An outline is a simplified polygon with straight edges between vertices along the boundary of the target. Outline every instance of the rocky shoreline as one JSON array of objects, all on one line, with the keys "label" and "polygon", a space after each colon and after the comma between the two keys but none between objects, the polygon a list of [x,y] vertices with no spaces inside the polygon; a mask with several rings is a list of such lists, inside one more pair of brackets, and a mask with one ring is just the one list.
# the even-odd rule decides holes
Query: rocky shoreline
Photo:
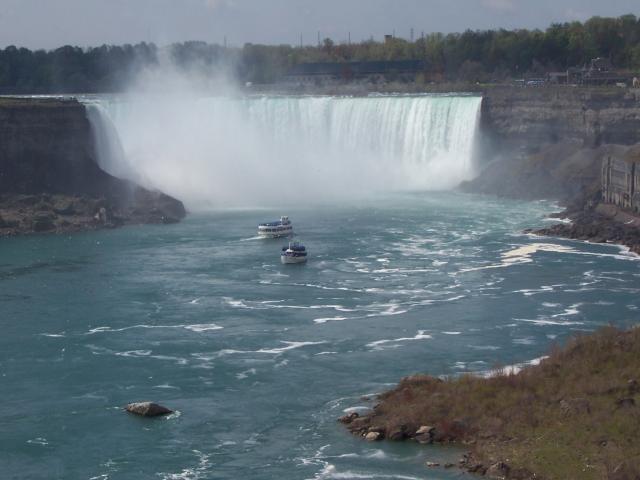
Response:
[{"label": "rocky shoreline", "polygon": [[593,208],[586,208],[580,211],[567,210],[554,216],[568,219],[570,223],[560,223],[541,229],[529,229],[524,232],[546,236],[559,237],[596,243],[611,243],[628,247],[630,252],[640,255],[640,218],[613,205],[600,204]]},{"label": "rocky shoreline", "polygon": [[103,197],[93,197],[57,194],[39,194],[35,195],[9,194],[0,195],[0,237],[47,233],[63,234],[121,227],[125,225],[142,224],[169,224],[179,222],[187,214],[181,202],[163,194],[138,188],[133,194],[133,200],[130,205],[125,206]]},{"label": "rocky shoreline", "polygon": [[[413,441],[423,444],[453,444],[469,450],[458,462],[458,467],[468,472],[493,478],[516,480],[542,479],[565,480],[569,478],[622,480],[639,478],[640,472],[640,417],[637,412],[640,399],[640,328],[623,331],[608,326],[595,333],[572,338],[564,348],[555,348],[537,365],[529,366],[516,373],[505,370],[490,377],[466,376],[442,379],[426,375],[416,375],[404,378],[395,388],[378,396],[376,405],[366,414],[349,413],[339,419],[351,433],[367,441]],[[440,467],[436,462],[428,462],[427,467]],[[451,468],[453,463],[441,466]]]},{"label": "rocky shoreline", "polygon": [[595,148],[587,148],[581,143],[570,141],[546,146],[531,154],[522,154],[514,158],[509,156],[499,157],[490,162],[475,179],[460,186],[460,191],[524,200],[555,200],[565,207],[564,211],[551,217],[569,220],[543,228],[526,230],[527,233],[601,243],[612,243],[627,246],[633,253],[640,253],[640,217],[629,211],[603,202],[602,187],[602,159],[612,156],[622,157],[636,147],[621,145],[601,145]]},{"label": "rocky shoreline", "polygon": [[[498,479],[525,480],[541,479],[564,480],[569,478],[623,480],[640,478],[640,419],[636,405],[640,404],[640,387],[637,379],[640,371],[640,328],[623,333],[613,328],[606,328],[595,334],[574,338],[562,349],[555,347],[539,365],[528,367],[516,374],[505,371],[488,378],[467,376],[445,379],[422,375],[403,378],[397,387],[378,396],[378,403],[366,414],[351,413],[338,419],[351,433],[367,441],[414,441],[424,445],[452,443],[468,450],[457,464],[463,471]],[[531,153],[495,158],[476,179],[461,186],[462,191],[528,200],[553,199],[564,205],[566,210],[552,216],[566,221],[540,229],[528,229],[526,233],[594,242],[624,245],[633,253],[640,254],[640,216],[603,200],[602,159],[611,155],[622,156],[633,147],[606,144],[591,148],[576,140],[544,146]],[[428,462],[427,467],[439,467],[438,463]]]}]

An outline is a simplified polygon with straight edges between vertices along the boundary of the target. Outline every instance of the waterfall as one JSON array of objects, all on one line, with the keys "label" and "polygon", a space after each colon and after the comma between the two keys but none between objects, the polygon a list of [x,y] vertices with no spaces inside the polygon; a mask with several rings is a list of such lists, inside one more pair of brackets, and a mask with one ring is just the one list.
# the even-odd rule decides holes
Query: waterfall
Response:
[{"label": "waterfall", "polygon": [[451,188],[474,176],[473,149],[482,98],[470,96],[420,96],[374,96],[359,98],[335,97],[214,97],[208,98],[112,97],[87,100],[89,117],[94,129],[100,165],[115,176],[125,177],[180,198],[192,210],[224,206],[280,205],[290,202],[341,200],[395,190],[441,190]]}]

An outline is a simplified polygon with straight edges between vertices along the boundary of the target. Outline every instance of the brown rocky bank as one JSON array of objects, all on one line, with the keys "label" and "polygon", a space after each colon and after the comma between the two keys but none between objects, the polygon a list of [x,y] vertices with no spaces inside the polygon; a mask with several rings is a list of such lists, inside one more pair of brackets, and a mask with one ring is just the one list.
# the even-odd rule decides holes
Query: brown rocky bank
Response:
[{"label": "brown rocky bank", "polygon": [[603,158],[609,155],[620,157],[632,146],[640,143],[640,89],[628,89],[608,87],[585,88],[563,87],[529,88],[497,88],[484,89],[478,150],[482,160],[482,170],[477,178],[460,186],[463,191],[495,195],[527,200],[548,199],[556,200],[567,208],[560,216],[570,219],[570,224],[565,223],[538,230],[534,233],[600,242],[614,242],[626,245],[636,252],[640,251],[640,235],[635,222],[630,222],[615,209],[601,206],[601,170]]},{"label": "brown rocky bank", "polygon": [[545,199],[558,201],[565,209],[552,217],[568,220],[542,229],[530,229],[525,232],[601,243],[614,243],[627,246],[632,252],[640,253],[640,217],[613,205],[603,203],[602,192],[602,160],[609,156],[623,157],[637,146],[604,144],[597,147],[586,147],[578,141],[565,141],[543,146],[533,153],[517,155],[513,157],[499,157],[488,163],[477,178],[460,186],[461,191],[495,195],[511,198],[529,200]]},{"label": "brown rocky bank", "polygon": [[[640,332],[636,329],[626,333],[608,327],[594,335],[574,339],[563,349],[554,348],[541,364],[514,374],[503,372],[488,378],[468,376],[446,379],[417,375],[403,379],[396,388],[379,396],[379,403],[366,415],[349,414],[340,419],[352,433],[370,441],[386,439],[394,441],[406,440],[424,443],[455,443],[471,450],[460,460],[460,466],[468,471],[497,478],[522,479],[606,479],[613,480],[640,479],[640,412],[637,407],[640,375]],[[539,234],[627,245],[633,252],[640,253],[640,218],[615,206],[603,203],[601,177],[603,159],[610,155],[624,157],[633,145],[640,143],[640,92],[605,89],[543,89],[534,91],[524,89],[491,91],[483,100],[479,149],[485,160],[482,171],[476,179],[460,186],[463,191],[530,200],[546,199],[557,200],[566,210],[557,216],[571,221],[535,231]]]},{"label": "brown rocky bank", "polygon": [[416,441],[423,444],[454,443],[469,449],[460,462],[460,466],[468,471],[496,478],[565,480],[570,479],[598,479],[621,480],[640,478],[640,366],[640,328],[623,332],[607,326],[594,334],[574,338],[562,349],[555,347],[539,365],[528,367],[516,373],[506,370],[487,378],[469,375],[444,379],[423,375],[404,378],[397,387],[378,396],[379,403],[366,415],[349,414],[340,419],[353,434],[368,440]]},{"label": "brown rocky bank", "polygon": [[49,232],[61,233],[115,227],[129,224],[172,223],[180,221],[186,214],[183,203],[160,192],[154,192],[128,181],[116,178],[103,171],[97,164],[93,133],[83,105],[74,100],[0,98],[0,236]]}]

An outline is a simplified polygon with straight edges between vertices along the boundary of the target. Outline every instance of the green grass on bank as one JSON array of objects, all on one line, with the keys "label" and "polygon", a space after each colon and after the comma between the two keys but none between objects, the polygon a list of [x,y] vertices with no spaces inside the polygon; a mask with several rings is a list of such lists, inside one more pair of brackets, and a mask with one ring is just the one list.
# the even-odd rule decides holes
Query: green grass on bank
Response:
[{"label": "green grass on bank", "polygon": [[381,401],[370,418],[370,429],[378,429],[388,434],[403,424],[407,432],[413,432],[422,425],[436,426],[437,440],[463,442],[473,446],[476,457],[487,466],[502,460],[511,467],[512,478],[529,478],[556,479],[640,479],[640,340],[640,328],[624,332],[608,326],[594,334],[577,337],[561,349],[556,347],[540,365],[529,367],[517,374],[501,373],[488,379],[469,375],[444,381],[426,376],[407,377],[393,390],[380,396]]}]

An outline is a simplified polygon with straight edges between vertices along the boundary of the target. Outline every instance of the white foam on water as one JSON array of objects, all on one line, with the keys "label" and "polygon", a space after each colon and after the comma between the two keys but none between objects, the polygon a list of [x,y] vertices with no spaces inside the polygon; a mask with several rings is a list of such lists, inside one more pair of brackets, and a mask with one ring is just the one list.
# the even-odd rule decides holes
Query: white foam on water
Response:
[{"label": "white foam on water", "polygon": [[45,446],[49,445],[49,442],[46,438],[42,437],[36,437],[38,438],[27,440],[27,442],[25,443],[35,445]]},{"label": "white foam on water", "polygon": [[289,360],[287,359],[285,359],[274,365],[274,368],[281,368],[286,366],[289,364]]},{"label": "white foam on water", "polygon": [[384,310],[366,315],[366,317],[391,316],[401,315],[409,311],[401,308],[400,304],[392,303],[380,305],[378,306],[387,307]]},{"label": "white foam on water", "polygon": [[125,357],[147,357],[151,355],[153,351],[149,350],[133,350],[131,351],[119,352],[115,352],[115,355]]},{"label": "white foam on water", "polygon": [[286,345],[286,346],[278,348],[266,349],[266,347],[255,352],[258,353],[262,353],[278,355],[290,350],[301,348],[308,346],[319,345],[328,343],[324,341],[314,342],[296,342],[282,341],[280,342]]},{"label": "white foam on water", "polygon": [[323,324],[329,322],[343,321],[348,319],[348,317],[337,316],[335,317],[327,317],[314,319],[313,322],[317,324]]},{"label": "white foam on water", "polygon": [[523,289],[514,291],[511,293],[521,293],[525,296],[532,296],[537,294],[553,292],[555,287],[551,286],[541,286],[540,288],[536,289]]},{"label": "white foam on water", "polygon": [[165,355],[152,355],[148,358],[150,358],[158,360],[175,362],[178,365],[186,365],[188,364],[188,360],[184,358],[180,357],[171,356]]},{"label": "white foam on water", "polygon": [[236,374],[236,378],[239,380],[242,380],[247,378],[251,375],[256,375],[258,371],[254,368],[252,368],[245,371]]},{"label": "white foam on water", "polygon": [[185,325],[184,328],[198,333],[203,332],[219,330],[223,329],[223,327],[213,323],[209,323],[211,324],[201,324]]},{"label": "white foam on water", "polygon": [[232,349],[223,349],[211,354],[195,353],[191,355],[199,360],[206,361],[212,361],[219,358],[230,355],[245,354],[255,353],[252,351],[248,351]]},{"label": "white foam on water", "polygon": [[504,374],[505,375],[514,375],[518,373],[528,366],[535,366],[540,364],[544,360],[548,358],[548,356],[544,356],[527,361],[516,364],[503,367],[504,368],[496,369],[478,373],[484,377],[491,377]]},{"label": "white foam on water", "polygon": [[566,316],[570,316],[579,314],[580,312],[578,308],[579,307],[583,305],[582,303],[577,303],[572,305],[567,308],[562,312],[558,314],[552,315],[551,318],[557,318]]},{"label": "white foam on water", "polygon": [[209,471],[212,467],[210,459],[210,455],[201,452],[197,450],[193,450],[193,452],[198,458],[198,462],[196,466],[184,468],[183,470],[177,473],[158,473],[157,475],[162,477],[163,480],[200,480],[209,477],[210,473]]},{"label": "white foam on water", "polygon": [[169,389],[180,390],[180,387],[174,386],[167,383],[163,384],[153,386],[153,388],[162,389]]},{"label": "white foam on water", "polygon": [[[339,455],[334,458],[359,458],[374,459],[385,460],[389,458],[389,457],[383,450],[377,449],[367,453],[363,455],[355,453],[348,453]],[[332,458],[334,457],[329,457]]]},{"label": "white foam on water", "polygon": [[487,265],[476,267],[462,269],[457,273],[463,273],[482,270],[502,268],[534,262],[533,255],[539,252],[561,253],[565,254],[570,253],[582,253],[570,247],[558,244],[544,243],[533,243],[520,246],[501,254],[501,259],[500,263]]},{"label": "white foam on water", "polygon": [[375,349],[384,349],[383,345],[391,345],[394,349],[397,345],[394,344],[411,341],[428,340],[434,338],[429,334],[427,334],[425,330],[421,330],[413,337],[406,337],[394,339],[385,339],[372,342],[366,344],[366,346]]},{"label": "white foam on water", "polygon": [[560,326],[583,325],[585,322],[573,321],[557,320],[553,320],[546,318],[540,318],[536,319],[514,319],[520,322],[530,323],[541,326],[551,326],[549,325]]},{"label": "white foam on water", "polygon": [[143,324],[135,325],[119,328],[115,328],[108,326],[103,326],[94,328],[85,333],[85,335],[91,335],[103,333],[113,333],[124,332],[136,329],[184,329],[199,333],[207,331],[220,330],[224,328],[224,327],[211,323],[209,324],[195,324],[191,325],[187,324],[171,325],[151,325]]}]

